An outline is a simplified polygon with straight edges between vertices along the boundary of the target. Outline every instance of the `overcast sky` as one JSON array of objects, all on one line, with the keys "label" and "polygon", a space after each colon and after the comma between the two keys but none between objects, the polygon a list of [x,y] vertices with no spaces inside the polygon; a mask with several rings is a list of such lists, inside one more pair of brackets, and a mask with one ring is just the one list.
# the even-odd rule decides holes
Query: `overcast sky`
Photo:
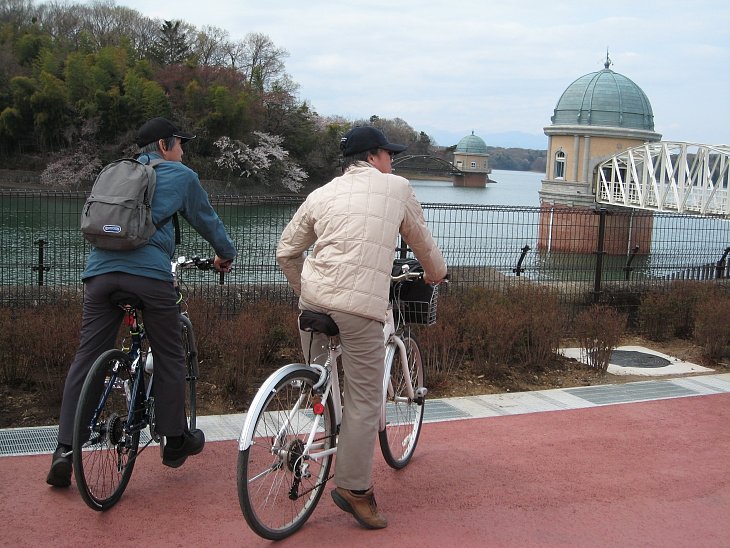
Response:
[{"label": "overcast sky", "polygon": [[730,2],[724,0],[601,2],[590,0],[526,0],[499,2],[492,0],[389,0],[346,1],[292,0],[178,0],[163,2],[144,0],[117,0],[117,5],[125,5],[155,19],[182,19],[198,28],[208,24],[227,30],[233,39],[241,39],[249,32],[263,32],[288,52],[287,71],[300,86],[299,95],[322,115],[341,115],[351,120],[371,117],[402,118],[417,130],[427,132],[442,145],[451,145],[472,131],[494,145],[487,136],[514,131],[532,134],[547,147],[543,131],[562,92],[578,77],[603,69],[607,47],[615,71],[634,81],[647,94],[653,109],[656,130],[664,139],[712,144],[730,144]]}]

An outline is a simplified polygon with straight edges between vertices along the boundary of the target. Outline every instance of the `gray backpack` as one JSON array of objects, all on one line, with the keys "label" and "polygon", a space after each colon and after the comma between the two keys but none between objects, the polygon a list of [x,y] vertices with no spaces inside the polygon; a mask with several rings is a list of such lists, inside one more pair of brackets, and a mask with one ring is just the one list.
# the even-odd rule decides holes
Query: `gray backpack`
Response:
[{"label": "gray backpack", "polygon": [[104,167],[98,176],[86,201],[81,216],[81,230],[83,237],[95,247],[110,250],[132,250],[145,246],[157,229],[152,219],[151,204],[156,184],[155,166],[165,161],[164,159],[154,159],[144,163],[130,157],[115,161]]}]

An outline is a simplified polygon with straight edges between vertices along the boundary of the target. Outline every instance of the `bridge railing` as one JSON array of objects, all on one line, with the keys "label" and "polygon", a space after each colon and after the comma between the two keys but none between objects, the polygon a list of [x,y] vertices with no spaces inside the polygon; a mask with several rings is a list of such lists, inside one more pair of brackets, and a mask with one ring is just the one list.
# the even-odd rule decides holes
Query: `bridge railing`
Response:
[{"label": "bridge railing", "polygon": [[728,183],[730,176],[730,148],[726,145],[707,145],[679,142],[658,142],[643,144],[614,155],[596,166],[596,201],[601,204],[629,207],[663,212],[692,213],[708,216],[730,217],[730,202],[728,198]]}]

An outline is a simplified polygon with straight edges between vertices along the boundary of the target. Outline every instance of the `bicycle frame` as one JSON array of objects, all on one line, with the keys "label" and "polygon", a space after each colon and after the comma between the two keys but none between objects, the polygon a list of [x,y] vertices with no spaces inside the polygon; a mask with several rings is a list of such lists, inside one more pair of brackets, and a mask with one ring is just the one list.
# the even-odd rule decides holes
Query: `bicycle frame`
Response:
[{"label": "bicycle frame", "polygon": [[[124,424],[125,433],[130,434],[145,429],[149,424],[147,413],[142,414],[140,422],[134,423],[136,408],[136,401],[139,394],[145,393],[145,402],[149,402],[154,396],[153,382],[154,374],[150,376],[150,381],[145,388],[144,376],[142,373],[144,361],[152,350],[148,348],[147,352],[142,352],[142,343],[146,336],[144,326],[137,321],[137,310],[129,305],[124,305],[124,309],[126,316],[125,321],[130,328],[131,342],[129,347],[123,348],[130,360],[130,368],[134,381],[131,390],[126,380],[124,388],[129,405],[127,420]],[[89,424],[92,429],[98,418],[99,413],[103,409],[108,397],[116,382],[117,377],[111,377]],[[170,264],[176,288],[178,283],[178,269],[196,266],[197,257],[188,262],[183,256]],[[180,321],[192,332],[192,325],[186,313],[180,312]],[[195,378],[197,381],[197,348],[192,348]]]},{"label": "bicycle frame", "polygon": [[[404,378],[409,379],[406,388],[409,400],[414,400],[416,396],[408,367],[408,362],[406,348],[401,338],[397,333],[396,327],[394,323],[394,315],[392,309],[388,308],[386,315],[386,320],[384,326],[384,335],[386,347],[385,364],[393,363],[392,357],[395,352],[399,352],[401,358],[400,362],[403,370]],[[381,409],[380,430],[383,430],[386,426],[386,407],[385,403],[388,397],[393,395],[393,388],[390,382],[391,376],[389,371],[385,371],[383,379],[383,404]]]},{"label": "bicycle frame", "polygon": [[[124,388],[129,405],[127,420],[124,427],[126,432],[130,434],[138,430],[142,430],[148,426],[146,413],[141,418],[141,422],[134,424],[135,405],[137,396],[140,392],[140,383],[143,392],[145,388],[140,366],[142,354],[141,350],[142,342],[145,337],[144,328],[137,322],[136,311],[131,307],[125,308],[133,344],[126,350],[131,363],[130,368],[135,381],[130,389],[126,380]],[[102,397],[92,417],[90,424],[90,430],[96,423],[99,414],[104,407],[108,397],[117,382],[117,377],[110,377]],[[147,388],[147,399],[152,395],[152,381]]]},{"label": "bicycle frame", "polygon": [[[318,389],[324,385],[322,400],[326,401],[328,394],[332,394],[335,412],[335,423],[340,426],[342,418],[342,408],[336,359],[341,355],[341,347],[330,338],[328,346],[328,357],[324,365],[290,364],[277,370],[268,377],[256,394],[249,408],[239,439],[239,450],[244,451],[248,449],[254,436],[254,422],[266,404],[267,398],[279,381],[291,373],[302,369],[315,370],[321,378],[313,388]],[[386,346],[386,365],[395,351],[400,352],[404,378],[410,379],[405,345],[397,333],[391,308],[389,308],[384,322],[383,335]],[[316,460],[337,452],[337,446],[320,452],[311,452],[321,446],[314,444],[318,423],[314,422],[310,431],[303,452],[309,459]],[[381,409],[380,430],[386,428],[386,411],[385,402],[388,394],[393,395],[389,372],[386,370],[383,381],[383,399]],[[283,425],[277,435],[277,440],[281,437],[287,426],[293,423],[301,402],[297,402],[287,418],[288,423]],[[417,395],[410,381],[407,386],[408,396],[412,401]]]}]

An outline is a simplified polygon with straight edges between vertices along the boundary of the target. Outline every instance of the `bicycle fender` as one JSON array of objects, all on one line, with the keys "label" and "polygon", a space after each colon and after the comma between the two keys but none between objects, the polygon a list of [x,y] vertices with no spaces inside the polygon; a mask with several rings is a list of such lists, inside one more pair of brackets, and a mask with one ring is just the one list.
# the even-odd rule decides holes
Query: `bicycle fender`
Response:
[{"label": "bicycle fender", "polygon": [[405,347],[398,337],[392,337],[391,342],[386,347],[385,368],[383,380],[383,391],[380,422],[379,430],[381,431],[386,428],[386,404],[388,393],[388,389],[390,382],[390,369],[393,363],[395,353],[399,351],[398,342],[402,346],[405,352]]},{"label": "bicycle fender", "polygon": [[239,451],[246,451],[249,447],[253,436],[254,422],[263,408],[269,395],[274,389],[279,381],[289,374],[298,370],[314,371],[312,368],[304,364],[299,364],[295,363],[284,366],[272,373],[264,382],[261,387],[257,392],[246,414],[246,418],[238,441],[239,447]]}]

